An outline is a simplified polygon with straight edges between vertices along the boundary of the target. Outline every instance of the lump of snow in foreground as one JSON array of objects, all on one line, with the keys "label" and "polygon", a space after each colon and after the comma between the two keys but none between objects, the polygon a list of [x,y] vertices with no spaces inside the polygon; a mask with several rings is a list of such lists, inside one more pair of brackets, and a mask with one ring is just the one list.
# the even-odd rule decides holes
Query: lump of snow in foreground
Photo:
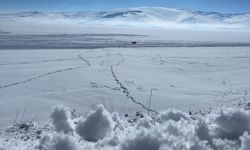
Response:
[{"label": "lump of snow in foreground", "polygon": [[213,132],[214,136],[224,139],[225,138],[231,140],[239,140],[239,137],[243,135],[244,132],[246,132],[250,133],[250,113],[249,111],[229,109],[225,109],[227,110],[221,111],[219,112],[215,118],[214,122],[215,124],[215,128]]},{"label": "lump of snow in foreground", "polygon": [[[183,112],[175,110],[167,110],[155,117],[146,116],[143,118],[139,118],[134,122],[129,122],[129,118],[121,118],[118,113],[110,113],[101,105],[93,111],[89,113],[86,117],[74,118],[77,124],[75,128],[71,126],[69,115],[67,114],[69,109],[64,107],[55,107],[52,112],[52,119],[55,131],[48,130],[43,132],[43,138],[40,139],[23,141],[23,139],[17,139],[14,137],[6,137],[10,142],[6,142],[6,138],[0,134],[0,146],[4,149],[19,150],[25,150],[21,147],[25,145],[25,149],[52,150],[108,150],[214,150],[250,150],[250,114],[249,110],[244,110],[236,108],[232,109],[222,109],[219,111],[212,111],[211,114],[196,116],[190,116]],[[60,127],[59,122],[64,122]]]},{"label": "lump of snow in foreground", "polygon": [[111,116],[109,112],[107,112],[103,105],[99,105],[96,110],[92,112],[84,119],[83,118],[78,121],[76,128],[76,132],[84,139],[88,141],[96,142],[97,141],[100,139],[102,139],[107,135],[111,133],[113,128],[114,128],[114,123]]},{"label": "lump of snow in foreground", "polygon": [[242,142],[240,150],[249,150],[250,148],[250,135],[247,134],[249,133],[244,133],[242,137],[240,138],[241,140],[241,144]]},{"label": "lump of snow in foreground", "polygon": [[42,137],[44,138],[40,141],[40,145],[38,147],[39,150],[77,150],[77,147],[74,140],[73,141],[72,137],[62,134],[56,134],[51,137],[52,136],[48,136]]},{"label": "lump of snow in foreground", "polygon": [[166,122],[170,120],[178,121],[182,119],[186,120],[187,118],[188,120],[188,115],[185,113],[178,110],[173,110],[175,109],[171,110],[172,109],[164,111],[157,117],[159,117],[159,121],[164,122]]},{"label": "lump of snow in foreground", "polygon": [[73,131],[70,118],[70,114],[69,109],[64,106],[56,106],[58,107],[53,107],[51,115],[52,122],[55,128],[55,129],[57,132],[61,132],[68,133]]}]

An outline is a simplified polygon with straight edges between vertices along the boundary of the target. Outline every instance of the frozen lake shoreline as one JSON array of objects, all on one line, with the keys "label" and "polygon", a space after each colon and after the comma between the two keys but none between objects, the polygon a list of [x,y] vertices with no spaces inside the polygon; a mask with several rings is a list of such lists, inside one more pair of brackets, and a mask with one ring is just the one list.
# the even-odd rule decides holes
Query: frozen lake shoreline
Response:
[{"label": "frozen lake shoreline", "polygon": [[[28,49],[87,49],[110,48],[125,48],[154,47],[246,47],[246,46],[250,47],[250,42],[235,42],[223,41],[203,41],[181,40],[164,40],[158,37],[142,35],[132,34],[62,34],[28,35],[0,34],[0,50],[23,49],[23,50]],[[133,45],[132,42],[137,42]]]}]

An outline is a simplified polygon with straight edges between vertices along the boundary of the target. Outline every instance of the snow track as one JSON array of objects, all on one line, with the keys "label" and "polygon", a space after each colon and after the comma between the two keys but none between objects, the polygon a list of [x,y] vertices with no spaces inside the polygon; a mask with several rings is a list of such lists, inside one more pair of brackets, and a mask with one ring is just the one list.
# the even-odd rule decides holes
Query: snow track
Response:
[{"label": "snow track", "polygon": [[111,72],[113,77],[116,82],[120,87],[123,91],[123,93],[125,93],[127,98],[133,102],[134,103],[141,106],[142,108],[148,111],[152,112],[156,114],[160,114],[158,112],[150,108],[149,108],[140,102],[139,102],[131,95],[129,91],[118,78],[114,71],[114,70],[113,66],[109,67],[111,68]]},{"label": "snow track", "polygon": [[84,68],[87,66],[81,66],[77,67],[74,67],[63,69],[50,72],[42,74],[32,78],[27,79],[22,81],[16,82],[9,84],[1,86],[0,85],[0,89],[1,89],[17,85],[22,84],[33,81],[34,80],[48,76],[63,72],[69,71],[82,68]]},{"label": "snow track", "polygon": [[7,63],[0,64],[0,66],[11,65],[19,65],[28,64],[41,63],[54,62],[70,60],[76,60],[79,58],[61,58],[57,59],[53,59],[43,60],[33,61],[21,62]]},{"label": "snow track", "polygon": [[84,58],[80,55],[77,56],[88,65],[89,68],[91,65],[91,64],[88,60]]},{"label": "snow track", "polygon": [[78,58],[67,58],[53,59],[38,61],[22,62],[16,63],[12,63],[0,64],[1,65],[10,65],[27,64],[40,63],[53,62],[69,60],[81,59],[80,60],[84,61],[87,66],[82,66],[74,67],[63,69],[58,70],[46,73],[36,76],[32,78],[27,79],[22,81],[16,82],[9,84],[1,86],[0,85],[0,89],[6,88],[8,87],[17,85],[22,84],[33,81],[34,80],[41,78],[58,73],[69,71],[77,69],[85,68],[86,67],[90,67],[91,65],[89,61],[84,58],[80,55],[78,55]]}]

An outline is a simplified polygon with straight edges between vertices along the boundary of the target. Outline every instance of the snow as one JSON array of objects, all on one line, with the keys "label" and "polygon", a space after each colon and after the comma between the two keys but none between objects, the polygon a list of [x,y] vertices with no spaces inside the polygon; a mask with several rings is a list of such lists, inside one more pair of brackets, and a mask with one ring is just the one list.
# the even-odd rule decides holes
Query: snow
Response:
[{"label": "snow", "polygon": [[158,117],[161,122],[163,122],[167,121],[171,119],[171,120],[178,121],[182,119],[186,120],[187,119],[188,119],[187,115],[184,113],[180,111],[176,110],[167,110],[169,111],[165,111],[158,116]]},{"label": "snow", "polygon": [[144,129],[142,129],[132,135],[121,145],[121,149],[124,150],[158,150],[160,148],[161,144],[160,137],[157,137],[160,135],[155,134],[151,134]]},{"label": "snow", "polygon": [[216,126],[214,130],[214,132],[215,136],[228,139],[235,140],[239,139],[239,138],[245,131],[250,132],[250,113],[242,110],[238,110],[228,109],[230,110],[225,110],[220,112],[219,116],[215,118],[215,122]]},{"label": "snow", "polygon": [[[149,39],[152,43],[152,40],[192,41],[219,42],[249,42],[250,36],[250,13],[234,14],[225,14],[210,12],[194,12],[181,9],[153,7],[143,7],[139,8],[122,9],[97,12],[99,11],[69,12],[39,12],[35,11],[23,12],[4,12],[0,13],[0,35],[2,35],[0,43],[6,43],[10,42],[13,44],[19,43],[19,49],[21,46],[20,39],[23,43],[27,37],[17,38],[8,35],[26,35],[63,34],[61,39],[59,41],[66,42],[64,34],[134,34],[151,36],[148,38],[136,39],[142,41]],[[45,38],[39,37],[41,44],[44,40],[50,43],[45,45],[56,45],[55,40],[48,37]],[[75,41],[74,45],[76,46],[80,39],[72,37]],[[17,43],[13,43],[10,39],[17,40]],[[34,42],[38,44],[37,40],[33,40],[30,45]],[[88,41],[88,39],[84,39],[79,42]],[[6,48],[1,45],[0,48]],[[193,38],[189,38],[191,34]],[[72,42],[68,45],[71,46]],[[133,37],[128,39],[134,39]]]},{"label": "snow", "polygon": [[[1,117],[0,126],[3,127],[13,124],[18,109],[19,111],[16,123],[34,121],[47,121],[50,115],[50,108],[55,105],[64,105],[73,108],[78,112],[88,112],[92,106],[100,103],[107,107],[111,112],[116,111],[123,114],[127,113],[144,112],[148,112],[140,106],[134,103],[121,88],[114,78],[111,71],[111,65],[116,76],[134,99],[148,108],[150,92],[152,88],[152,94],[151,109],[158,111],[162,111],[168,108],[174,108],[189,113],[190,110],[193,113],[198,112],[205,113],[222,106],[237,106],[241,107],[245,106],[249,103],[250,77],[249,75],[250,53],[249,47],[168,47],[156,48],[112,48],[90,49],[68,49],[62,50],[58,49],[26,50],[0,50],[0,95],[0,111]],[[79,55],[86,60],[80,59]],[[118,66],[114,66],[119,62]]]},{"label": "snow", "polygon": [[[185,10],[153,7],[145,7],[99,12],[36,12],[0,13],[0,150],[91,150],[105,149],[110,150],[211,150],[234,150],[238,149],[245,150],[249,149],[250,133],[250,98],[249,94],[250,86],[250,48],[249,14],[225,14],[209,12],[193,12]],[[136,40],[136,44],[130,43]]]},{"label": "snow", "polygon": [[140,7],[138,8],[121,9],[106,11],[100,11],[68,12],[40,12],[34,11],[26,12],[4,13],[0,13],[0,18],[1,22],[8,23],[14,21],[20,23],[26,23],[31,22],[37,24],[61,24],[72,25],[77,24],[85,26],[96,26],[100,25],[116,27],[134,27],[139,26],[148,28],[152,28],[189,29],[231,29],[249,30],[250,17],[249,13],[233,14],[226,14],[210,12],[202,12],[200,11],[194,12],[181,9],[168,8],[156,7]]},{"label": "snow", "polygon": [[95,111],[89,114],[86,118],[86,120],[81,119],[83,120],[78,121],[76,128],[76,132],[87,141],[91,141],[95,142],[99,140],[112,133],[112,129],[114,128],[114,123],[109,113],[104,109],[103,105],[98,105],[96,111]]},{"label": "snow", "polygon": [[72,121],[70,119],[70,113],[68,109],[66,107],[62,106],[57,106],[59,107],[54,107],[51,114],[52,122],[55,127],[55,129],[57,132],[61,132],[61,131],[65,133],[69,133],[73,131],[72,126]]},{"label": "snow", "polygon": [[[208,114],[197,116],[186,114],[190,119],[185,121],[184,119],[178,120],[166,119],[165,122],[160,122],[152,116],[147,116],[145,113],[145,118],[139,118],[133,123],[129,122],[129,118],[123,117],[116,113],[110,113],[101,105],[99,105],[87,115],[79,116],[72,119],[77,120],[85,119],[85,124],[81,121],[75,123],[82,128],[88,127],[88,131],[81,130],[80,137],[78,127],[74,128],[72,134],[66,134],[62,132],[58,132],[55,126],[46,131],[44,127],[38,128],[35,126],[25,129],[17,128],[10,132],[11,128],[5,130],[1,130],[0,135],[0,146],[6,149],[13,150],[19,149],[24,150],[29,149],[50,150],[78,150],[82,149],[95,150],[101,149],[116,150],[163,150],[167,149],[176,150],[200,150],[223,149],[232,150],[236,149],[245,150],[249,148],[249,124],[241,124],[246,122],[240,119],[238,126],[239,128],[236,127],[230,128],[229,119],[233,126],[239,120],[236,116],[243,116],[249,118],[249,110],[241,109],[235,107],[227,108],[222,108],[218,110],[213,110]],[[30,137],[25,140],[22,138],[29,133],[30,135],[40,129],[43,130],[42,138],[34,138]],[[116,121],[119,120],[119,125],[123,127],[114,128],[111,124],[112,118],[116,118]],[[150,120],[150,126],[145,127],[135,125],[146,120]],[[176,113],[177,110],[165,110],[159,114],[161,115],[169,112]],[[221,123],[217,123],[219,119]],[[13,133],[17,136],[12,136]],[[179,109],[178,112],[182,112]],[[93,120],[97,120],[94,123]],[[246,125],[248,128],[244,128]],[[68,110],[70,109],[63,107]],[[113,134],[108,133],[113,132]]]},{"label": "snow", "polygon": [[53,137],[47,136],[43,137],[43,138],[40,142],[39,146],[38,147],[39,150],[76,150],[78,149],[76,145],[71,137],[66,135],[60,134],[55,134],[57,135],[53,135]]},{"label": "snow", "polygon": [[250,136],[246,133],[245,132],[241,138],[241,142],[242,144],[240,150],[246,150],[250,149]]}]

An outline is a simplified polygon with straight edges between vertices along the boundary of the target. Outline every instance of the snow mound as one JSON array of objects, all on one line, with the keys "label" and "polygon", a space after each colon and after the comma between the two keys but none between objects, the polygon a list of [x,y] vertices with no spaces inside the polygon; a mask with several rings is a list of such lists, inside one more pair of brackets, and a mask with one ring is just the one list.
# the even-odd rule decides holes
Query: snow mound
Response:
[{"label": "snow mound", "polygon": [[[75,128],[70,125],[69,109],[61,106],[53,108],[52,115],[52,121],[55,127],[50,130],[44,130],[41,138],[36,139],[28,137],[24,139],[23,136],[7,136],[10,135],[16,135],[16,133],[20,134],[32,131],[36,133],[31,126],[29,130],[22,129],[22,132],[15,132],[19,129],[17,127],[14,131],[9,129],[0,133],[0,146],[1,150],[25,150],[29,149],[48,150],[134,150],[250,150],[250,111],[237,108],[214,110],[207,114],[197,116],[176,110],[167,110],[161,113],[157,116],[148,116],[143,113],[143,117],[138,117],[133,123],[130,119],[137,116],[128,115],[127,117],[122,117],[117,113],[110,113],[100,104],[95,110],[91,111],[88,115],[74,118],[76,124]],[[63,122],[63,126],[59,126],[59,122]]]},{"label": "snow mound", "polygon": [[62,134],[57,134],[55,135],[51,137],[52,136],[46,136],[40,141],[40,145],[38,147],[39,150],[77,150],[77,147],[75,143],[72,138],[66,135]]},{"label": "snow mound", "polygon": [[[161,139],[159,135],[159,133],[153,132],[152,133],[147,131],[148,130],[142,129],[140,131],[136,133],[134,137],[133,136],[134,132],[133,134],[129,136],[130,138],[129,138],[121,145],[121,149],[124,150],[158,150],[160,147],[161,143]],[[132,139],[131,137],[132,136]]]},{"label": "snow mound", "polygon": [[245,132],[246,132],[250,133],[250,114],[248,111],[240,110],[229,109],[221,111],[217,117],[215,117],[215,126],[214,133],[216,137],[229,139],[232,140],[239,140],[239,137]]},{"label": "snow mound", "polygon": [[186,113],[176,110],[167,110],[163,112],[158,116],[159,120],[159,121],[164,122],[166,122],[170,120],[178,121],[182,119],[186,120],[187,118],[188,120],[188,115]]},{"label": "snow mound", "polygon": [[180,150],[178,149],[187,150],[195,149],[200,150],[206,150],[210,149],[209,145],[206,145],[206,142],[202,141],[200,141],[198,137],[197,137],[194,129],[196,125],[190,124],[186,121],[181,120],[183,121],[176,122],[172,120],[171,121],[160,124],[155,125],[148,129],[144,128],[139,128],[141,129],[134,130],[126,136],[127,138],[126,140],[122,142],[121,147],[122,150],[158,150],[173,149]]},{"label": "snow mound", "polygon": [[96,110],[92,112],[88,115],[86,119],[80,119],[77,124],[76,128],[76,132],[83,138],[88,141],[96,142],[97,141],[100,139],[102,139],[107,135],[111,133],[113,128],[114,128],[114,123],[112,119],[112,117],[109,112],[107,112],[103,105],[99,105]]},{"label": "snow mound", "polygon": [[148,116],[146,116],[142,119],[141,119],[137,125],[138,128],[142,127],[146,128],[150,128],[152,125],[153,127],[154,121],[152,120],[153,119]]},{"label": "snow mound", "polygon": [[250,135],[246,133],[245,132],[241,138],[240,137],[242,145],[241,146],[240,150],[249,150],[250,148]]},{"label": "snow mound", "polygon": [[64,106],[56,106],[58,107],[54,107],[52,110],[51,116],[52,122],[57,132],[60,132],[69,133],[73,131],[70,119],[70,113],[68,109]]}]

